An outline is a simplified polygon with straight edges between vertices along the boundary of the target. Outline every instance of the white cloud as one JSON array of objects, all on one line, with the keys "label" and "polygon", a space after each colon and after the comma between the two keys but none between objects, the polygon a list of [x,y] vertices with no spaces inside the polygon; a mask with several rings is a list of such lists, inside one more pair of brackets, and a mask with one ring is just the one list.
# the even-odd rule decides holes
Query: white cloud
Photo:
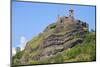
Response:
[{"label": "white cloud", "polygon": [[12,55],[13,57],[16,53],[16,52],[15,48],[12,48]]},{"label": "white cloud", "polygon": [[25,47],[28,40],[27,40],[25,36],[21,36],[20,39],[20,44],[17,46],[21,48],[22,51]]}]

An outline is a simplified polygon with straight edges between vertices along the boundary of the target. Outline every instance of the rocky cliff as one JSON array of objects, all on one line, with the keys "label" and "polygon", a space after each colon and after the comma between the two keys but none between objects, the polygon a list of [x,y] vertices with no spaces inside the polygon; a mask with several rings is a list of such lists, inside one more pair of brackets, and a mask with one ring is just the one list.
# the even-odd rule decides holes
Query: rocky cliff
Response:
[{"label": "rocky cliff", "polygon": [[63,51],[68,50],[74,47],[74,46],[82,44],[84,40],[86,33],[88,33],[88,25],[87,23],[80,20],[78,20],[69,16],[69,17],[64,16],[62,17],[58,17],[56,22],[51,24],[48,26],[47,26],[45,30],[37,36],[33,38],[33,39],[28,42],[27,43],[25,49],[21,52],[23,53],[20,58],[20,59],[15,60],[13,61],[18,63],[17,64],[25,65],[26,64],[39,64],[33,61],[41,61],[45,59],[47,59],[51,57],[55,56],[60,53],[65,52]]}]

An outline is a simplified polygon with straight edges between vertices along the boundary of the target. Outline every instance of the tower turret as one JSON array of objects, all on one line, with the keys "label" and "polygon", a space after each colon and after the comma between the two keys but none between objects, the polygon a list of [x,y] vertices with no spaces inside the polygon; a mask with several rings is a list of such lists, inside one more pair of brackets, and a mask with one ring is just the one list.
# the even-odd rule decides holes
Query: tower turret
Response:
[{"label": "tower turret", "polygon": [[70,9],[69,12],[69,18],[72,18],[73,20],[74,16],[74,10]]}]

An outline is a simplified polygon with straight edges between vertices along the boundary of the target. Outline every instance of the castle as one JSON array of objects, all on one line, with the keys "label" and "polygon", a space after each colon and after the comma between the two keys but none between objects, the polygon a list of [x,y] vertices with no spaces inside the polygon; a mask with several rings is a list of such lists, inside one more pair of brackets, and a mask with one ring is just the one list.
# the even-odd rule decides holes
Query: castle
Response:
[{"label": "castle", "polygon": [[59,14],[57,19],[56,26],[56,32],[60,32],[63,27],[65,30],[65,31],[69,29],[68,26],[68,25],[72,26],[70,25],[75,26],[79,26],[79,25],[86,28],[87,31],[88,27],[88,24],[87,23],[80,20],[75,19],[74,16],[74,11],[75,10],[71,9],[69,11],[69,16],[68,17],[66,16],[60,17]]}]

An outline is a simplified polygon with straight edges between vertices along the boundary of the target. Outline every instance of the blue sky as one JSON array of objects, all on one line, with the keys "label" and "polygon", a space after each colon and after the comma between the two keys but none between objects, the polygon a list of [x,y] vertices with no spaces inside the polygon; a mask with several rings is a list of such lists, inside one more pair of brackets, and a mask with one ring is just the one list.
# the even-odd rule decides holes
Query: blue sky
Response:
[{"label": "blue sky", "polygon": [[55,4],[38,3],[24,2],[19,2],[13,1],[12,4],[12,47],[16,47],[20,45],[21,44],[20,42],[26,41],[31,39],[35,36],[37,35],[45,29],[45,27],[54,22],[55,22],[58,14],[61,16],[68,16],[68,11],[70,8],[74,9],[75,13],[74,11],[75,14],[74,15],[76,19],[79,19],[88,23],[89,25],[89,29],[95,29],[95,7],[93,6],[83,6],[75,5]]}]

